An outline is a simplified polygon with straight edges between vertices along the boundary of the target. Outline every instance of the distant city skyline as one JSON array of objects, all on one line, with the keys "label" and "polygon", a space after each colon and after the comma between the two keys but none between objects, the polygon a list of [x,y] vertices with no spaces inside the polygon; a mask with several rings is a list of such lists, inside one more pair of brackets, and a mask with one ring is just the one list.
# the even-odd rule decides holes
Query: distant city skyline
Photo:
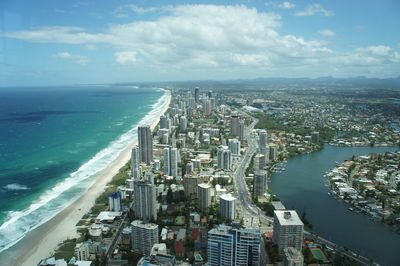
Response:
[{"label": "distant city skyline", "polygon": [[230,1],[228,6],[225,1],[95,1],[57,1],[43,0],[39,1],[5,0],[0,5],[0,39],[0,86],[13,86],[127,82],[147,82],[212,79],[216,80],[245,79],[263,77],[313,77],[327,76],[342,77],[361,76],[383,78],[398,76],[400,67],[400,36],[397,29],[400,24],[400,2],[393,0],[378,1],[366,0],[344,1],[260,1],[256,0]]}]

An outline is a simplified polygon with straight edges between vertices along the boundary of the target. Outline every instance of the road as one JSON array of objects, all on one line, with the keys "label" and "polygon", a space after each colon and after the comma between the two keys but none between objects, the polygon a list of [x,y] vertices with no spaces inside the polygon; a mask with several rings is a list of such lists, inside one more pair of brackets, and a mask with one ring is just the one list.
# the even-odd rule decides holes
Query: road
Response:
[{"label": "road", "polygon": [[236,196],[241,206],[243,211],[242,215],[246,214],[246,216],[253,217],[258,217],[261,222],[272,222],[274,219],[263,214],[263,211],[258,208],[253,202],[251,196],[244,178],[245,176],[245,172],[250,163],[251,159],[257,150],[257,142],[255,136],[251,135],[255,125],[259,121],[256,119],[254,117],[252,122],[245,130],[245,139],[247,140],[248,146],[245,152],[242,157],[242,160],[238,162],[235,169],[233,173],[233,177],[235,181],[235,187],[237,192]]}]

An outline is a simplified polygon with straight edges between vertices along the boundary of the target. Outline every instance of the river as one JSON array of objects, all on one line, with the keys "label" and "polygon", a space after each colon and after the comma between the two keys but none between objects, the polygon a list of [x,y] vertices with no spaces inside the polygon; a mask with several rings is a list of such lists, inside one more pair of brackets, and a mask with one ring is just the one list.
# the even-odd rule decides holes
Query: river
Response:
[{"label": "river", "polygon": [[347,159],[350,159],[352,155],[358,156],[373,153],[382,153],[386,151],[395,151],[399,149],[395,147],[337,147],[325,145],[324,149],[313,153],[295,157],[289,160],[286,165],[286,170],[280,173],[273,173],[269,187],[281,200],[287,209],[295,209],[300,216],[304,208],[306,208],[307,218],[313,226],[314,232],[323,237],[342,246],[346,247],[376,261],[382,265],[400,265],[400,235],[393,232],[385,226],[379,223],[372,222],[363,214],[349,211],[347,206],[344,202],[340,202],[327,194],[329,192],[324,175],[326,171],[335,166],[335,162],[342,162]]}]

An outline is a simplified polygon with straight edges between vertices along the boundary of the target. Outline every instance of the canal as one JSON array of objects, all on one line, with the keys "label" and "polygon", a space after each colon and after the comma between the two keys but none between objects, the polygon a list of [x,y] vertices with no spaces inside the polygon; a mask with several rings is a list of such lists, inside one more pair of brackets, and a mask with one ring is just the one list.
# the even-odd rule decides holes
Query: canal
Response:
[{"label": "canal", "polygon": [[348,248],[376,261],[382,265],[400,265],[400,235],[393,232],[384,225],[372,221],[365,215],[348,210],[348,206],[343,202],[340,202],[327,194],[329,192],[324,175],[326,171],[335,166],[335,162],[342,162],[347,159],[350,159],[353,155],[358,156],[373,153],[382,153],[386,151],[395,151],[399,149],[395,147],[337,147],[326,145],[323,150],[312,153],[295,157],[289,160],[286,165],[286,170],[280,173],[273,173],[269,187],[281,200],[287,209],[295,209],[299,215],[306,209],[306,216],[313,226],[314,232],[323,237],[340,245]]}]

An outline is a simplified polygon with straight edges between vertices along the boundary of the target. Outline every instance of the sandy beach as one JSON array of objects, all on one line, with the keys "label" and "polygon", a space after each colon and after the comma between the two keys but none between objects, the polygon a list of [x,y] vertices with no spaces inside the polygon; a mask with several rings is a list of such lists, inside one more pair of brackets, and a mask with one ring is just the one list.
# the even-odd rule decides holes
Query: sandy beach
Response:
[{"label": "sandy beach", "polygon": [[[16,244],[0,254],[0,265],[36,265],[42,259],[50,256],[54,251],[58,245],[60,243],[67,239],[76,238],[78,234],[75,226],[84,214],[88,213],[93,205],[97,197],[104,191],[107,184],[119,170],[122,167],[130,160],[131,150],[138,143],[136,138],[121,152],[117,158],[104,169],[97,174],[95,183],[78,199],[51,219],[37,228],[30,232],[20,241]],[[169,95],[159,114],[150,124],[152,130],[156,127],[159,121],[159,117],[166,112],[170,104],[171,96]]]}]

